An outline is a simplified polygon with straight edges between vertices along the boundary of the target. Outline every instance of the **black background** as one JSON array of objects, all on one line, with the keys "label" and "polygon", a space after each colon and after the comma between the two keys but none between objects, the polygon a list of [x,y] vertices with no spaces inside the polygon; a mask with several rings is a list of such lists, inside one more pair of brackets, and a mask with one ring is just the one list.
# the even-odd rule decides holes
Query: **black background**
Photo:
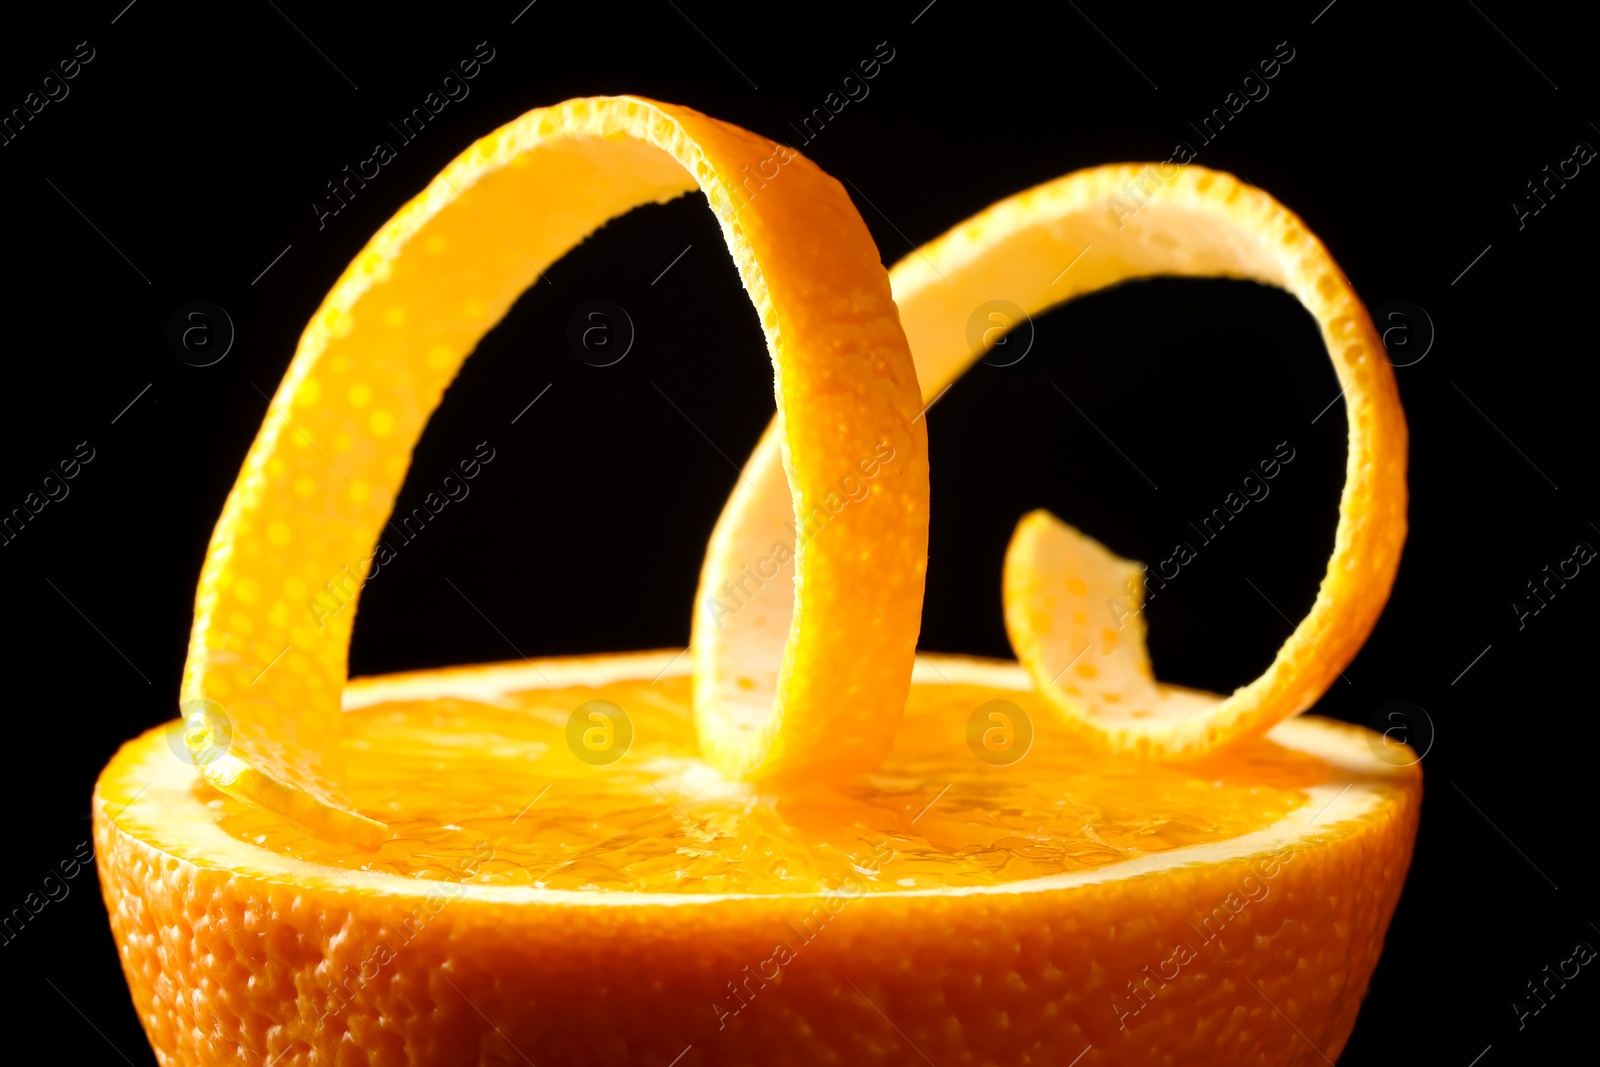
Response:
[{"label": "black background", "polygon": [[[1600,147],[1591,38],[1525,4],[1452,2],[1417,11],[1365,0],[1248,6],[1067,4],[1047,17],[1026,5],[949,0],[784,7],[685,0],[609,8],[567,0],[321,10],[300,0],[214,5],[118,0],[2,16],[0,106],[9,111],[83,40],[95,58],[0,154],[5,320],[0,506],[9,511],[81,440],[96,452],[62,499],[0,550],[10,760],[0,783],[6,830],[0,911],[9,912],[85,839],[93,778],[122,740],[173,716],[199,565],[216,516],[309,314],[367,237],[469,142],[526,110],[578,95],[631,92],[686,104],[780,140],[885,41],[895,57],[804,151],[832,174],[846,178],[888,264],[996,199],[1086,165],[1167,158],[1178,141],[1279,197],[1322,237],[1372,309],[1400,299],[1424,307],[1436,334],[1425,358],[1396,370],[1412,430],[1410,538],[1393,599],[1370,642],[1318,710],[1361,722],[1395,699],[1423,707],[1434,726],[1418,855],[1345,1063],[1497,1063],[1548,1058],[1588,1031],[1600,983],[1587,967],[1520,1030],[1509,1002],[1582,939],[1600,947],[1589,824],[1596,728],[1586,687],[1600,582],[1588,567],[1520,630],[1510,599],[1581,540],[1600,546],[1593,468],[1592,258],[1600,178],[1589,165],[1520,229],[1510,199],[1581,140]],[[708,212],[692,198],[631,214],[555,265],[480,347],[425,433],[403,500],[420,495],[483,438],[503,457],[365,596],[352,654],[356,673],[558,653],[684,645],[702,545],[736,476],[727,460],[747,455],[773,408],[760,331]],[[1226,691],[1256,675],[1296,619],[1310,606],[1332,539],[1346,428],[1332,374],[1311,319],[1285,294],[1240,283],[1159,280],[1097,295],[1039,318],[1034,351],[1016,367],[977,366],[929,414],[935,492],[924,648],[1007,656],[997,581],[1006,537],[1024,510],[1045,505],[1128,556],[1155,560],[1281,440],[1297,454],[1273,490],[1151,606],[1153,655],[1165,678]],[[73,1058],[153,1063],[130,1005],[91,871],[0,949],[14,1033],[38,1029]],[[310,202],[484,40],[496,57],[411,145],[320,230]],[[592,298],[624,305],[639,331],[629,358],[606,370],[583,365],[564,343],[569,314]],[[206,369],[180,363],[165,341],[168,316],[194,298],[222,305],[238,331],[228,357]],[[1282,41],[1295,58],[1211,144],[1202,146],[1186,123],[1211,109]],[[1431,331],[1416,319],[1401,355],[1415,361]]]}]

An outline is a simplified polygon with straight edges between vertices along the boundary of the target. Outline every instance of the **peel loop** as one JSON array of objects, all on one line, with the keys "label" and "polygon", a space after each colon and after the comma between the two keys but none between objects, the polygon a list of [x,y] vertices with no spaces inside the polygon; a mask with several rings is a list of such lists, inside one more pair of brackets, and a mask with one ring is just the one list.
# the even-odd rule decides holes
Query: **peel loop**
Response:
[{"label": "peel loop", "polygon": [[[181,700],[213,702],[231,722],[232,747],[195,758],[214,787],[327,835],[373,845],[387,833],[380,819],[354,811],[340,787],[340,703],[359,588],[390,537],[406,540],[390,513],[424,425],[470,350],[550,264],[610,218],[697,189],[704,191],[758,314],[774,366],[778,414],[770,475],[786,488],[786,514],[796,519],[830,503],[842,463],[883,444],[897,457],[869,493],[793,553],[794,597],[771,596],[760,612],[782,636],[778,660],[747,665],[732,647],[737,634],[706,633],[697,654],[699,713],[705,752],[730,773],[759,776],[819,765],[860,766],[882,754],[877,734],[859,744],[839,728],[859,716],[892,733],[909,686],[913,654],[900,635],[917,631],[923,586],[879,561],[900,559],[918,575],[926,549],[928,456],[914,372],[883,268],[864,224],[838,183],[792,151],[686,108],[629,97],[579,99],[530,112],[472,145],[378,232],[340,277],[305,331],[214,533],[203,568]],[[706,573],[718,582],[744,579],[735,559],[714,558]],[[770,182],[751,175],[784,154],[782,171]]]},{"label": "peel loop", "polygon": [[[1123,597],[1122,580],[1137,571],[1076,531],[1043,516],[1023,520],[1007,558],[1004,607],[1013,649],[1041,691],[1091,745],[1163,758],[1188,758],[1270,726],[1311,706],[1361,647],[1389,596],[1405,534],[1407,433],[1394,378],[1368,313],[1321,243],[1276,200],[1229,175],[1198,166],[1121,165],[1082,170],[1000,201],[908,256],[891,269],[891,280],[925,400],[931,403],[988,349],[969,344],[967,326],[974,308],[1001,297],[1031,315],[1107,286],[1160,275],[1249,279],[1284,289],[1297,298],[1317,320],[1343,391],[1349,423],[1348,459],[1333,553],[1315,603],[1264,675],[1227,698],[1157,685],[1150,676],[1142,639],[1119,635],[1114,651],[1096,626],[1074,624],[1067,582],[1112,582]],[[749,467],[764,476],[735,488],[712,541],[759,543],[785,535],[772,521],[783,495],[769,452],[777,447],[770,430]],[[1119,684],[1101,683],[1092,702],[1065,670],[1084,645],[1060,640],[1072,632],[1099,639],[1109,659],[1095,664]],[[1136,212],[1127,205],[1129,187],[1142,189]],[[1123,712],[1149,711],[1149,716],[1105,712],[1119,703]]]}]

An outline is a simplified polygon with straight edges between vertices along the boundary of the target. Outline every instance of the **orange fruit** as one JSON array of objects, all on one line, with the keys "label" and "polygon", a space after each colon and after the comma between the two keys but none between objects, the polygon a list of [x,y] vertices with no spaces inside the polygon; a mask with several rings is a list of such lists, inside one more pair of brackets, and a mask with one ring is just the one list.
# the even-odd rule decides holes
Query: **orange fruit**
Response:
[{"label": "orange fruit", "polygon": [[[1125,281],[1159,275],[1246,278],[1285,289],[1301,301],[1319,324],[1342,388],[1348,416],[1349,452],[1334,548],[1316,602],[1261,677],[1226,698],[1156,683],[1144,647],[1143,570],[1042,511],[1021,521],[1008,551],[1003,584],[1006,624],[1014,652],[1048,700],[1086,742],[1108,751],[1189,759],[1237,738],[1259,733],[1314,704],[1364,643],[1390,593],[1405,535],[1407,431],[1392,370],[1367,311],[1320,241],[1290,212],[1262,191],[1220,171],[1170,164],[1098,166],[1057,179],[998,202],[902,259],[891,271],[892,288],[911,345],[924,400],[930,405],[1011,326],[1068,300]],[[776,511],[788,496],[771,463],[777,446],[768,434],[750,464],[751,478],[736,485],[713,539],[767,544],[786,535]],[[710,636],[703,612],[696,612],[695,644]]]},{"label": "orange fruit", "polygon": [[[340,279],[306,331],[214,534],[201,577],[183,692],[185,721],[126,744],[98,781],[93,815],[102,885],[134,1002],[163,1064],[796,1063],[1298,1063],[1336,1056],[1349,1034],[1408,865],[1421,789],[1414,758],[1368,731],[1313,719],[1280,722],[1320,694],[1325,672],[1298,653],[1282,654],[1265,682],[1181,714],[1152,701],[1153,728],[1105,709],[1153,684],[1137,635],[1102,651],[1108,679],[1089,701],[1049,678],[1056,629],[1081,625],[1054,590],[1121,578],[1128,566],[1067,528],[1045,524],[1008,559],[1008,617],[1022,666],[916,654],[926,554],[928,479],[924,403],[983,351],[964,334],[972,296],[994,290],[1030,309],[1124,278],[1169,272],[1254,276],[1296,291],[1337,341],[1352,412],[1352,459],[1334,564],[1306,630],[1352,655],[1386,594],[1403,529],[1404,428],[1364,310],[1338,283],[1300,273],[1321,246],[1271,222],[1274,206],[1216,174],[1175,174],[1130,235],[1093,204],[1127,168],[1074,175],[998,205],[895,268],[893,285],[841,187],[790,150],[686,109],[635,98],[593,98],[531,112],[474,145],[383,228]],[[764,325],[779,411],[712,536],[697,598],[692,663],[679,652],[602,656],[345,681],[352,618],[415,442],[466,352],[551,262],[609,217],[698,188],[705,192]],[[1080,237],[1105,242],[1104,256],[1035,277]],[[1108,758],[1081,740],[1189,762]]]},{"label": "orange fruit", "polygon": [[[1202,762],[1168,766],[1107,759],[1079,747],[1019,666],[937,656],[919,665],[896,748],[876,773],[780,794],[727,779],[696,757],[687,658],[668,652],[430,672],[350,683],[343,739],[346,795],[395,829],[376,852],[319,836],[212,789],[159,728],[125,745],[102,775],[94,803],[97,850],[107,905],[136,1007],[163,1064],[651,1064],[847,1063],[1318,1064],[1336,1058],[1351,1029],[1409,861],[1421,792],[1414,756],[1362,729],[1305,716]],[[594,700],[625,709],[633,739],[622,759],[599,766],[567,723]]]}]

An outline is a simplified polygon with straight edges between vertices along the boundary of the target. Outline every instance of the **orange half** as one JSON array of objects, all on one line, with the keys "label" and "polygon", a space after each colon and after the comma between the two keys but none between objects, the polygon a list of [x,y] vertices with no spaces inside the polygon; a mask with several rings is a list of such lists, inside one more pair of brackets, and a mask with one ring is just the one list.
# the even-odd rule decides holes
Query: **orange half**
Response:
[{"label": "orange half", "polygon": [[[687,657],[674,651],[469,668],[353,681],[346,691],[345,786],[361,810],[379,811],[395,832],[376,852],[319,838],[211,788],[157,730],[126,744],[100,777],[93,810],[100,877],[134,1004],[162,1064],[566,1065],[933,1064],[1319,1065],[1337,1058],[1352,1027],[1404,880],[1421,800],[1414,753],[1361,728],[1304,716],[1207,760],[1174,766],[1105,758],[1082,748],[1018,666],[934,655],[918,663],[896,748],[874,774],[778,793],[723,777],[696,754]],[[574,711],[603,700],[632,725],[628,753],[602,765],[569,729]]]}]

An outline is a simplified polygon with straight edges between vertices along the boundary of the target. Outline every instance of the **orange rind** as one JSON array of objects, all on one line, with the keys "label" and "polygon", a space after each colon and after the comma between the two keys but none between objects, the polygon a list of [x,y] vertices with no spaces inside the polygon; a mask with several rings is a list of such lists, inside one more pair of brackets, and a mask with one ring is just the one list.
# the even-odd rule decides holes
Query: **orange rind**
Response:
[{"label": "orange rind", "polygon": [[[206,779],[224,792],[325,833],[374,845],[385,835],[382,813],[355,812],[340,784],[339,706],[355,609],[370,564],[387,550],[382,539],[414,445],[469,351],[549,265],[599,226],[638,205],[704,191],[758,315],[773,363],[781,450],[771,471],[791,489],[785,505],[791,520],[828,513],[827,529],[793,547],[794,595],[773,595],[760,611],[779,635],[773,648],[750,649],[739,631],[705,634],[695,649],[702,750],[732,776],[864,770],[888,752],[904,700],[920,621],[927,528],[927,452],[911,359],[871,237],[839,183],[790,150],[688,109],[631,97],[582,99],[530,112],[472,145],[378,232],[342,275],[308,325],[216,527],[202,571],[182,696],[186,709],[220,709],[232,728],[232,748],[212,753],[201,731],[190,731]],[[858,458],[891,455],[865,495],[838,514],[828,508]],[[749,584],[747,566],[771,551],[745,556],[712,553],[707,581]],[[764,183],[747,172],[778,154],[782,179]]]},{"label": "orange rind", "polygon": [[[1073,299],[1130,280],[1168,275],[1252,280],[1289,291],[1318,323],[1343,392],[1349,427],[1348,456],[1333,551],[1315,602],[1261,676],[1226,698],[1156,683],[1144,646],[1142,567],[1118,559],[1086,536],[1040,512],[1020,522],[1006,558],[1003,586],[1005,621],[1014,652],[1046,697],[1089,745],[1163,760],[1192,758],[1310,708],[1354,657],[1375,624],[1395,578],[1406,529],[1406,427],[1391,366],[1366,310],[1320,241],[1272,197],[1230,175],[1194,165],[1111,165],[1080,171],[1004,199],[907,256],[890,270],[895,299],[913,352],[924,402],[930,404],[1021,320]],[[754,544],[783,538],[774,518],[785,492],[771,465],[776,441],[763,440],[749,466],[753,478],[735,487],[713,539]],[[972,330],[974,311],[998,301],[1014,305],[990,329]],[[735,617],[732,627],[755,625]]]}]

